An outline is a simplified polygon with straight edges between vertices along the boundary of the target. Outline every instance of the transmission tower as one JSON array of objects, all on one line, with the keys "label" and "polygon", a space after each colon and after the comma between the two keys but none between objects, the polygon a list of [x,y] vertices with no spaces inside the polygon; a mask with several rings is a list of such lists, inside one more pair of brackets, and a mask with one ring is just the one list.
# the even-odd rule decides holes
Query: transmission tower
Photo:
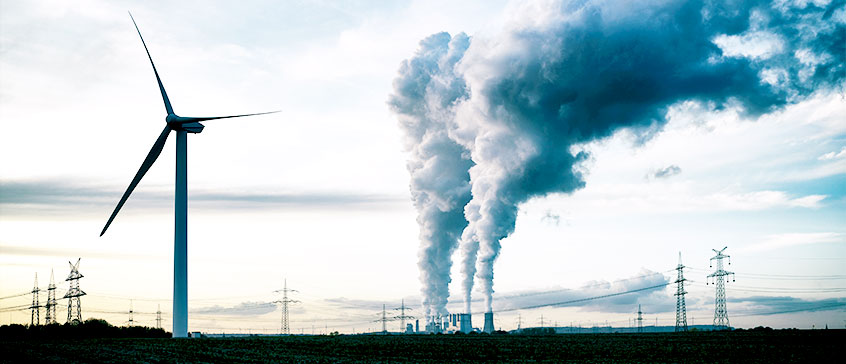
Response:
[{"label": "transmission tower", "polygon": [[293,300],[288,298],[288,292],[298,292],[295,290],[287,288],[287,279],[284,279],[283,288],[284,289],[273,291],[277,293],[282,293],[283,296],[281,300],[274,301],[274,303],[282,303],[282,312],[280,334],[286,335],[290,335],[289,316],[288,304],[292,303],[297,303],[301,301]]},{"label": "transmission tower", "polygon": [[518,314],[518,323],[517,330],[520,331],[521,329],[522,319],[521,314]]},{"label": "transmission tower", "polygon": [[161,329],[162,328],[161,323],[162,319],[161,314],[160,305],[159,303],[158,308],[156,314],[156,324],[158,329]]},{"label": "transmission tower", "polygon": [[46,325],[57,323],[56,310],[57,302],[55,294],[56,294],[56,286],[54,280],[54,274],[51,269],[51,276],[50,283],[47,290],[48,294],[47,301],[45,305],[45,323]]},{"label": "transmission tower", "polygon": [[383,309],[381,313],[381,318],[374,321],[383,323],[382,324],[382,331],[380,331],[384,334],[388,334],[387,327],[387,323],[388,319],[386,313],[386,306],[387,305],[383,304]]},{"label": "transmission tower", "polygon": [[130,308],[128,312],[128,326],[132,327],[134,323],[134,319],[133,315],[134,313],[133,306],[133,302],[134,301],[130,300]]},{"label": "transmission tower", "polygon": [[706,281],[706,286],[708,283],[707,278],[714,278],[716,286],[715,313],[713,324],[715,328],[722,329],[726,329],[730,327],[726,304],[725,277],[732,274],[732,281],[734,281],[734,273],[723,269],[723,259],[727,258],[730,266],[730,256],[722,254],[728,247],[724,247],[722,250],[711,249],[717,254],[709,260],[713,263],[714,259],[716,262],[717,268],[715,272],[707,276]]},{"label": "transmission tower", "polygon": [[79,272],[79,266],[81,259],[80,257],[75,265],[69,262],[71,269],[71,271],[66,280],[70,282],[70,288],[63,298],[68,298],[68,314],[67,323],[78,323],[82,321],[81,306],[81,302],[80,297],[87,294],[79,288],[79,279],[84,277]]},{"label": "transmission tower", "polygon": [[32,292],[33,296],[32,300],[32,304],[29,308],[31,309],[31,325],[35,326],[40,324],[40,309],[41,305],[39,303],[39,294],[40,290],[38,286],[37,274],[36,272],[35,277],[34,286]]},{"label": "transmission tower", "polygon": [[407,310],[412,310],[412,308],[404,305],[404,299],[402,299],[401,302],[401,306],[393,309],[401,311],[399,316],[395,316],[394,319],[398,319],[401,320],[401,324],[400,333],[404,333],[406,331],[406,327],[405,323],[406,319],[413,319],[414,317],[415,316],[406,315],[405,312]]},{"label": "transmission tower", "polygon": [[687,293],[684,289],[684,283],[685,279],[683,276],[683,269],[685,268],[682,263],[681,256],[681,252],[679,252],[679,263],[676,269],[677,271],[677,280],[674,282],[677,283],[677,293],[675,294],[677,298],[675,332],[684,331],[684,332],[688,331],[686,312],[686,307],[684,295]]},{"label": "transmission tower", "polygon": [[642,321],[643,320],[642,315],[641,305],[639,303],[638,307],[637,326],[637,331],[638,333],[642,333],[643,330]]}]

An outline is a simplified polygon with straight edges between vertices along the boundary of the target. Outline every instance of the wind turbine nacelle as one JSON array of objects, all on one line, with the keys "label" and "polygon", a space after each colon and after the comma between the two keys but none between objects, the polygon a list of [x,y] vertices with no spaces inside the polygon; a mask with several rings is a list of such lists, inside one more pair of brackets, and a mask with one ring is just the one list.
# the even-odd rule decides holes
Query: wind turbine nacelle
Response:
[{"label": "wind turbine nacelle", "polygon": [[177,130],[181,129],[186,131],[189,133],[201,133],[204,127],[205,126],[198,122],[192,122],[188,123],[185,123],[179,124],[179,129],[177,129]]}]

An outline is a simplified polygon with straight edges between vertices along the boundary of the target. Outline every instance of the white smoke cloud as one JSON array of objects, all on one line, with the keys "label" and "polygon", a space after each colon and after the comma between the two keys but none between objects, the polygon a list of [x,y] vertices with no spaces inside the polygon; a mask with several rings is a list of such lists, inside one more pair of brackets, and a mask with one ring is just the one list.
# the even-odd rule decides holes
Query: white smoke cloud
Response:
[{"label": "white smoke cloud", "polygon": [[[421,230],[421,249],[439,246],[438,263],[452,252],[458,218],[445,230],[439,230],[439,220],[426,212],[435,196],[458,196],[445,192],[457,190],[442,185],[439,173],[418,173],[430,158],[451,158],[462,162],[449,165],[468,169],[451,169],[448,175],[466,177],[445,179],[469,188],[469,200],[463,207],[465,223],[461,237],[463,292],[467,303],[477,278],[488,310],[492,310],[493,266],[500,252],[501,241],[514,231],[519,205],[531,198],[552,193],[571,193],[585,186],[580,163],[588,157],[584,151],[577,152],[573,146],[609,137],[618,131],[628,129],[644,141],[659,131],[671,106],[688,101],[739,108],[745,117],[754,117],[799,100],[821,88],[842,87],[846,56],[843,20],[835,16],[844,2],[821,5],[798,4],[796,11],[785,11],[793,5],[754,1],[726,4],[704,1],[631,2],[602,1],[545,1],[513,8],[514,18],[498,35],[469,39],[461,33],[448,43],[449,36],[441,33],[423,41],[417,55],[403,64],[390,101],[405,131],[412,155],[409,163]],[[439,271],[421,264],[421,276],[437,276],[437,285],[450,280]],[[429,140],[420,136],[436,135],[453,149],[425,148]],[[814,58],[812,70],[794,55],[798,52],[827,56]],[[437,210],[454,215],[466,194]],[[446,242],[434,245],[428,235],[446,238]],[[436,182],[440,187],[436,192],[422,189]],[[440,302],[444,295],[423,300]],[[424,295],[432,283],[424,281]],[[776,80],[769,70],[780,70]],[[461,48],[452,44],[461,38]],[[754,43],[760,48],[743,48]],[[812,23],[813,37],[807,30]],[[421,252],[421,259],[432,256]]]}]

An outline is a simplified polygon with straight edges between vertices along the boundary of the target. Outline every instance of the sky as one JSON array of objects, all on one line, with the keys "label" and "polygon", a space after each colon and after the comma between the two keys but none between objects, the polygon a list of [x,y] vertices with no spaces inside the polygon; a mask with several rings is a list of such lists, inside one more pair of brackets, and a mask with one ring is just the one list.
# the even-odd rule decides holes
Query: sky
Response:
[{"label": "sky", "polygon": [[[570,22],[574,16],[556,2],[446,1],[349,2],[317,1],[180,2],[148,1],[0,1],[0,323],[29,323],[33,278],[45,290],[53,270],[61,296],[67,288],[68,262],[81,258],[83,315],[125,325],[131,305],[140,324],[155,325],[155,313],[160,306],[165,329],[171,325],[174,141],[170,142],[103,237],[99,232],[160,131],[165,114],[150,65],[127,12],[133,12],[178,115],[209,116],[280,110],[277,114],[205,122],[205,131],[189,137],[189,330],[278,332],[281,309],[274,303],[285,278],[295,300],[290,316],[292,332],[365,332],[379,329],[382,304],[393,310],[404,300],[418,318],[429,309],[423,306],[419,217],[410,172],[416,153],[395,100],[403,62],[426,54],[428,37],[445,31],[453,40],[466,33],[469,47],[458,68],[472,90],[484,90],[501,54],[534,55],[531,49],[507,35]],[[713,250],[727,246],[735,279],[727,284],[729,318],[736,327],[840,327],[846,324],[846,98],[842,74],[831,83],[807,87],[767,110],[751,111],[743,96],[781,82],[776,67],[756,75],[751,92],[711,103],[691,97],[665,97],[645,129],[623,125],[586,140],[550,140],[551,152],[584,152],[573,168],[584,183],[577,188],[552,188],[526,195],[517,203],[513,226],[494,262],[493,304],[497,327],[538,326],[542,315],[547,325],[629,325],[641,303],[646,323],[675,324],[675,285],[563,307],[550,304],[674,282],[680,252],[686,267],[688,324],[710,324],[714,316],[714,285],[705,285]],[[722,53],[713,58],[758,66],[774,60],[794,62],[800,78],[826,62],[826,54],[791,52],[752,17],[737,33],[705,39]],[[460,250],[450,256],[447,311],[457,313],[465,311]],[[771,6],[788,9],[836,8],[824,24],[842,36],[846,9],[826,1],[784,1]],[[474,315],[486,309],[480,285],[471,292]],[[607,13],[633,11],[614,1],[596,3]],[[454,120],[480,119],[469,106]],[[525,23],[526,13],[564,15],[534,18],[536,23]],[[575,72],[583,90],[593,77]],[[59,300],[58,318],[64,323],[66,302]],[[480,130],[497,125],[479,122]]]}]

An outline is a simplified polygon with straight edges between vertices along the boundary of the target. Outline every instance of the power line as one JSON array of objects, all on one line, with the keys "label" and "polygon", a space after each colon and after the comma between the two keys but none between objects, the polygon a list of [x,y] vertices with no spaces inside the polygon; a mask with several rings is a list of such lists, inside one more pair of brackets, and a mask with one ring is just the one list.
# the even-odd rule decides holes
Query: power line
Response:
[{"label": "power line", "polygon": [[661,288],[672,284],[672,282],[668,282],[657,285],[619,292],[603,295],[584,298],[566,301],[519,307],[495,310],[499,312],[506,312],[527,309],[525,310],[554,306],[562,306],[580,302],[584,302],[617,296]]}]

